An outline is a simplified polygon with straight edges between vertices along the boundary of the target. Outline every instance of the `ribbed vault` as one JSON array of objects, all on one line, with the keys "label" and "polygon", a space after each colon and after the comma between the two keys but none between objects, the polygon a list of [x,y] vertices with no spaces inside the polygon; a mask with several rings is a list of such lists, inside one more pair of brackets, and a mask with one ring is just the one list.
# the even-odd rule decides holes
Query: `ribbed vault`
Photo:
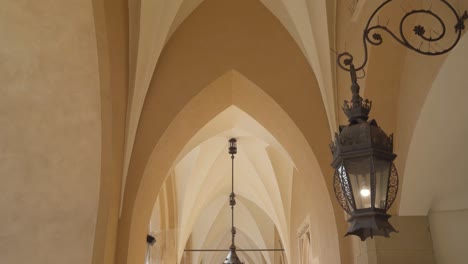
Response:
[{"label": "ribbed vault", "polygon": [[[288,251],[290,263],[298,263],[297,230],[304,226],[311,226],[313,254],[322,263],[333,264],[352,260],[341,236],[345,231],[343,211],[333,203],[329,148],[330,136],[335,130],[335,100],[349,99],[349,74],[339,71],[335,85],[335,69],[330,50],[349,51],[362,59],[362,25],[380,1],[364,0],[147,0],[29,1],[5,1],[0,19],[4,41],[0,44],[2,131],[0,173],[3,177],[0,206],[3,210],[0,256],[5,263],[87,263],[142,263],[146,247],[144,239],[149,227],[156,232],[165,255],[176,260],[186,245],[205,247],[225,246],[230,233],[224,229],[227,185],[223,180],[227,176],[224,165],[225,140],[233,134],[246,143],[239,158],[243,168],[238,180],[252,180],[252,185],[241,186],[239,210],[245,210],[247,218],[240,222],[240,244],[255,248],[281,239]],[[372,115],[387,132],[395,132],[396,165],[400,173],[402,204],[393,206],[393,214],[416,215],[467,208],[466,185],[466,111],[463,107],[467,84],[462,72],[466,66],[466,36],[450,56],[425,57],[401,47],[384,34],[385,43],[371,49],[366,78],[360,80],[365,96],[373,100]],[[424,7],[440,1],[401,0],[379,17],[393,25],[409,6]],[[218,125],[217,118],[234,110],[244,115],[242,123]],[[196,133],[216,122],[220,129],[203,137]],[[251,262],[268,261],[270,255],[242,255]],[[452,1],[459,12],[468,9],[468,1]],[[213,254],[191,257],[207,260],[220,260]],[[350,12],[348,4],[357,2],[356,12]],[[459,225],[442,222],[441,226],[455,228]],[[210,143],[219,151],[204,151]],[[73,243],[63,244],[63,238],[73,237]],[[455,229],[454,236],[468,237]],[[457,248],[440,239],[450,250]],[[190,189],[179,182],[190,181]],[[202,218],[212,211],[211,219]],[[440,234],[449,234],[440,228]]]},{"label": "ribbed vault", "polygon": [[[281,142],[278,137],[291,137],[290,132],[298,133],[297,138],[284,140],[306,140],[290,144],[289,148],[301,146],[311,153],[296,156],[303,163],[306,156],[315,156],[317,163],[306,162],[309,172],[298,170],[302,178],[318,177],[318,181],[304,186],[323,189],[310,195],[326,192],[310,203],[320,203],[325,207],[331,206],[329,189],[332,185],[319,183],[332,180],[322,176],[330,174],[328,144],[331,132],[320,89],[314,73],[303,53],[282,25],[259,1],[205,1],[179,26],[165,46],[153,75],[140,117],[126,181],[119,230],[119,244],[116,258],[123,263],[136,261],[142,255],[143,246],[137,235],[144,233],[157,195],[172,166],[185,154],[181,149],[193,136],[200,129],[218,114],[230,106],[235,105],[254,118]],[[172,145],[163,157],[159,156],[170,141]],[[329,218],[325,226],[335,225],[335,220]],[[268,126],[282,123],[286,122],[272,131]],[[337,216],[340,224],[338,228],[345,228],[341,216]],[[274,220],[284,225],[284,220],[278,217]],[[274,120],[269,115],[279,111]],[[332,209],[342,213],[336,205]],[[165,137],[177,137],[169,141]],[[188,112],[198,112],[195,116]],[[289,156],[294,157],[288,149]]]},{"label": "ribbed vault", "polygon": [[244,0],[239,1],[199,0],[136,0],[129,2],[130,20],[130,79],[129,110],[127,116],[127,132],[125,162],[123,175],[124,183],[127,173],[139,120],[143,106],[151,81],[154,77],[154,70],[160,60],[163,49],[175,32],[193,12],[212,6],[211,15],[206,18],[206,23],[218,23],[217,15],[223,13],[225,9],[237,9],[241,11],[237,15],[239,19],[245,17],[253,6],[264,5],[280,22],[280,27],[284,27],[299,47],[311,67],[316,74],[318,85],[328,119],[328,125],[333,131],[335,127],[335,94],[333,90],[334,71],[332,69],[334,59],[331,55],[330,47],[334,47],[335,17],[335,0],[320,0],[310,1],[296,0],[292,1],[278,0],[261,0],[257,3],[251,3],[258,1]]},{"label": "ribbed vault", "polygon": [[[165,132],[160,142],[153,151],[142,179],[135,205],[139,212],[132,217],[129,245],[128,261],[138,261],[143,255],[144,245],[138,240],[139,234],[145,233],[156,198],[158,188],[163,182],[167,175],[174,175],[176,189],[180,191],[173,206],[174,212],[177,255],[179,259],[187,241],[192,234],[191,242],[196,242],[196,236],[192,232],[200,215],[210,202],[220,197],[226,197],[229,186],[229,156],[225,155],[227,138],[233,134],[246,143],[239,153],[239,160],[242,164],[237,171],[239,176],[239,195],[252,204],[263,209],[275,227],[269,231],[270,238],[276,229],[280,238],[284,243],[287,257],[291,255],[291,250],[297,250],[296,245],[295,230],[309,212],[314,223],[314,242],[317,248],[317,257],[329,263],[337,263],[339,248],[336,231],[333,209],[320,168],[316,162],[313,154],[304,137],[285,112],[260,89],[243,76],[234,71],[229,71],[208,86],[185,106]],[[262,235],[253,237],[245,236],[257,246],[271,240]],[[244,232],[253,232],[246,221]],[[219,238],[222,233],[220,228],[213,236]],[[277,118],[271,119],[271,114]],[[215,210],[212,215],[218,215]]]},{"label": "ribbed vault", "polygon": [[[206,240],[211,231],[211,240],[219,239],[218,235],[229,231],[229,214],[226,214],[226,198],[230,191],[230,158],[226,151],[228,138],[234,136],[238,139],[239,151],[236,160],[236,193],[242,198],[236,211],[238,227],[243,231],[254,244],[238,245],[245,248],[265,248],[274,246],[275,225],[284,243],[289,244],[289,221],[292,181],[294,167],[290,158],[278,142],[270,143],[264,140],[273,140],[272,136],[254,120],[238,108],[233,106],[225,110],[202,129],[195,138],[210,136],[211,138],[201,143],[182,158],[176,165],[172,174],[175,178],[176,185],[178,230],[178,256],[180,260],[185,243],[192,233],[192,246],[201,247],[214,244]],[[255,217],[255,212],[249,209],[263,210],[271,223],[269,229],[265,229],[264,217]],[[209,229],[217,223],[218,229]],[[248,202],[249,206],[242,202],[245,198]],[[200,222],[199,218],[203,215],[204,220]],[[257,131],[257,135],[247,131]],[[201,235],[197,230],[205,230]],[[265,258],[269,260],[269,256],[265,254]],[[219,213],[224,209],[224,215]],[[272,159],[276,162],[274,167]],[[262,139],[257,137],[263,135]]]}]

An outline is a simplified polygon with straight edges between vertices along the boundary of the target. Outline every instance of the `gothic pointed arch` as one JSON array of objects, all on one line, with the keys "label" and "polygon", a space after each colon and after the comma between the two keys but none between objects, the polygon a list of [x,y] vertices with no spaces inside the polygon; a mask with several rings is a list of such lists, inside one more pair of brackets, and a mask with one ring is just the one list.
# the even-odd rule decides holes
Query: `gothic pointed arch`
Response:
[{"label": "gothic pointed arch", "polygon": [[[316,161],[315,175],[320,175],[325,194],[317,200],[334,207],[337,218],[329,223],[339,223],[334,227],[343,230],[345,225],[341,211],[335,203],[331,203],[331,177],[330,158],[328,146],[331,134],[324,105],[315,75],[299,47],[284,28],[263,5],[254,1],[245,2],[241,5],[222,3],[218,1],[212,1],[197,9],[178,29],[167,43],[160,57],[148,91],[140,118],[125,186],[122,210],[119,228],[119,241],[117,259],[125,263],[141,256],[142,244],[136,238],[146,227],[159,187],[166,177],[167,170],[163,173],[152,173],[153,165],[158,164],[158,170],[165,167],[161,163],[173,164],[175,156],[165,153],[166,162],[152,160],[160,148],[167,143],[164,139],[171,127],[177,123],[179,136],[189,133],[173,144],[185,144],[202,126],[235,101],[246,108],[244,110],[266,127],[281,116],[293,123],[282,127],[297,127],[304,140],[301,144],[310,150]],[[238,78],[239,74],[231,74],[231,77],[244,84],[227,91],[213,89],[208,101],[196,101],[211,89],[206,89],[214,80],[233,69],[237,72],[242,72],[243,78]],[[177,117],[188,111],[193,111],[193,107],[201,107],[197,115],[190,118],[184,118],[185,124],[178,124]],[[271,112],[265,110],[270,104],[280,108],[283,114],[275,116],[275,120],[271,120]],[[254,85],[262,88],[242,90],[242,86],[251,87]],[[149,173],[155,182],[150,184],[146,182]],[[221,78],[221,82],[232,82],[227,78]],[[175,145],[171,148],[181,150],[181,146]],[[289,128],[281,133],[290,133]],[[193,125],[193,130],[186,129]],[[147,202],[147,209],[142,210]],[[145,188],[152,188],[150,192]]]},{"label": "gothic pointed arch", "polygon": [[[325,252],[340,252],[340,247],[336,229],[340,225],[335,218],[334,210],[319,161],[305,136],[284,110],[269,96],[261,89],[244,76],[235,71],[228,71],[209,85],[194,97],[177,115],[167,128],[148,158],[135,199],[134,208],[139,210],[127,211],[125,206],[122,217],[128,217],[128,241],[120,240],[120,246],[127,246],[128,253],[127,260],[133,262],[143,256],[145,247],[137,238],[146,232],[146,227],[151,215],[152,208],[157,196],[158,188],[163,182],[174,164],[189,150],[193,148],[191,138],[206,124],[231,105],[238,107],[247,113],[270,132],[278,140],[288,153],[293,161],[300,175],[295,183],[305,189],[298,192],[302,195],[301,202],[291,203],[298,207],[308,203],[307,210],[315,212],[316,217],[318,239],[324,247],[322,253],[322,259],[328,259],[329,263],[338,263],[339,255],[329,255]],[[285,245],[286,252],[292,249],[290,245]],[[302,211],[296,208],[298,219]],[[295,221],[302,222],[302,220],[295,219],[291,221],[293,227]],[[330,249],[326,245],[334,245]],[[131,215],[124,215],[130,211]],[[119,239],[125,239],[122,235]],[[272,114],[275,118],[271,119]]]}]

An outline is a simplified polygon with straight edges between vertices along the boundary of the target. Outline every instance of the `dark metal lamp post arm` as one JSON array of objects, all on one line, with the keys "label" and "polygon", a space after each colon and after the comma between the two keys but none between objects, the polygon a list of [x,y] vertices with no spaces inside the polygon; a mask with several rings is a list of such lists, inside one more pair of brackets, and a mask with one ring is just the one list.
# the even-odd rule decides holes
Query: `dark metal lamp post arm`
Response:
[{"label": "dark metal lamp post arm", "polygon": [[[349,72],[363,70],[368,61],[368,43],[377,46],[383,44],[383,36],[377,31],[381,30],[387,33],[400,44],[420,54],[432,56],[444,54],[450,51],[456,46],[460,39],[462,34],[462,30],[465,29],[464,21],[468,19],[468,12],[466,11],[461,15],[458,14],[454,7],[444,0],[439,1],[449,8],[451,14],[455,17],[457,22],[454,26],[455,33],[456,35],[454,41],[446,48],[437,49],[430,45],[433,44],[438,47],[437,41],[438,42],[442,40],[447,36],[447,27],[442,18],[430,9],[419,9],[408,12],[401,18],[399,26],[399,36],[393,32],[385,25],[378,24],[373,26],[371,24],[377,14],[394,0],[386,0],[373,12],[369,19],[363,32],[362,38],[364,51],[364,58],[362,64],[351,69],[351,64],[353,64],[353,56],[348,52],[340,53],[337,57],[337,63],[340,68]],[[436,19],[442,30],[436,37],[432,37],[432,32],[428,35],[424,26],[420,25],[414,26],[413,31],[416,36],[418,36],[421,41],[419,46],[416,46],[408,40],[404,30],[404,26],[408,18],[409,18],[415,15],[426,15]],[[427,49],[423,49],[423,43],[425,42],[429,44]]]}]

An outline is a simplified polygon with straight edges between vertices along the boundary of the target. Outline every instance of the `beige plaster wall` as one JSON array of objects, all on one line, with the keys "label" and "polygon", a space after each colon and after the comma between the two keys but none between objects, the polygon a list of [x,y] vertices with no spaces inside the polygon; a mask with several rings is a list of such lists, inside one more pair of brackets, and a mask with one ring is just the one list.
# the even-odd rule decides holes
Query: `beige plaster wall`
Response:
[{"label": "beige plaster wall", "polygon": [[100,95],[95,31],[91,1],[72,0],[68,1],[53,0],[49,1],[3,1],[0,13],[0,30],[2,34],[0,46],[0,132],[0,262],[12,264],[35,263],[39,264],[60,263],[90,263],[92,257],[100,178],[100,148],[101,140]]},{"label": "beige plaster wall", "polygon": [[153,215],[147,231],[155,237],[157,242],[152,246],[150,248],[150,253],[149,253],[152,263],[177,263],[177,256],[176,247],[177,239],[176,218],[177,208],[176,204],[171,196],[175,195],[175,189],[173,185],[174,181],[173,176],[170,176],[163,185],[153,210]]},{"label": "beige plaster wall", "polygon": [[390,238],[378,237],[361,242],[358,238],[353,237],[355,245],[354,251],[355,257],[354,264],[392,264],[396,263],[401,264],[436,264],[432,248],[432,242],[428,219],[426,216],[393,216],[390,220],[391,224],[398,230],[398,233],[392,233]]},{"label": "beige plaster wall", "polygon": [[449,211],[441,211],[431,212],[428,217],[429,219],[435,257],[437,264],[465,264],[468,258],[468,252],[467,248],[468,242],[468,229],[467,225],[468,221],[468,209],[463,210]]},{"label": "beige plaster wall", "polygon": [[[462,72],[468,65],[466,58],[468,47],[468,37],[464,36],[458,45],[448,56],[435,79],[423,105],[418,122],[415,125],[413,136],[409,149],[406,170],[408,174],[403,183],[402,202],[399,211],[404,214],[414,214],[425,215],[431,210],[442,211],[460,209],[466,209],[468,205],[468,196],[465,189],[468,184],[466,173],[468,167],[465,150],[468,146],[466,135],[468,131],[468,116],[463,106],[468,95],[467,88],[468,82]],[[445,176],[442,181],[441,175]]]},{"label": "beige plaster wall", "polygon": [[[310,178],[307,180],[308,177],[300,177],[295,170],[293,179],[292,196],[291,221],[290,228],[291,232],[290,239],[291,257],[288,263],[300,263],[299,235],[302,228],[308,224],[311,236],[311,258],[319,262],[316,263],[328,263],[327,259],[332,259],[332,256],[336,254],[333,249],[333,245],[323,238],[328,237],[331,223],[327,223],[321,220],[323,217],[314,204],[313,191],[309,186],[314,184]],[[347,263],[348,259],[342,259],[339,263]],[[341,232],[336,235],[341,236]]]}]

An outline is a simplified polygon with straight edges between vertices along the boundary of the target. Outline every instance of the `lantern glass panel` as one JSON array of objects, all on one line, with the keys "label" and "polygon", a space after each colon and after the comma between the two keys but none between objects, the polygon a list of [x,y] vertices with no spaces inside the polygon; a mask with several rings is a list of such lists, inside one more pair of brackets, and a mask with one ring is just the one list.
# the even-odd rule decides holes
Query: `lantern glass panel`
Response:
[{"label": "lantern glass panel", "polygon": [[379,158],[374,158],[373,162],[375,175],[376,184],[375,207],[378,208],[386,209],[386,204],[388,184],[389,177],[390,173],[390,169],[392,162],[388,160],[384,160]]},{"label": "lantern glass panel", "polygon": [[357,158],[346,160],[345,163],[346,171],[348,175],[354,198],[356,209],[371,208],[371,183],[370,179],[371,163],[371,157],[364,157],[362,158]]}]

